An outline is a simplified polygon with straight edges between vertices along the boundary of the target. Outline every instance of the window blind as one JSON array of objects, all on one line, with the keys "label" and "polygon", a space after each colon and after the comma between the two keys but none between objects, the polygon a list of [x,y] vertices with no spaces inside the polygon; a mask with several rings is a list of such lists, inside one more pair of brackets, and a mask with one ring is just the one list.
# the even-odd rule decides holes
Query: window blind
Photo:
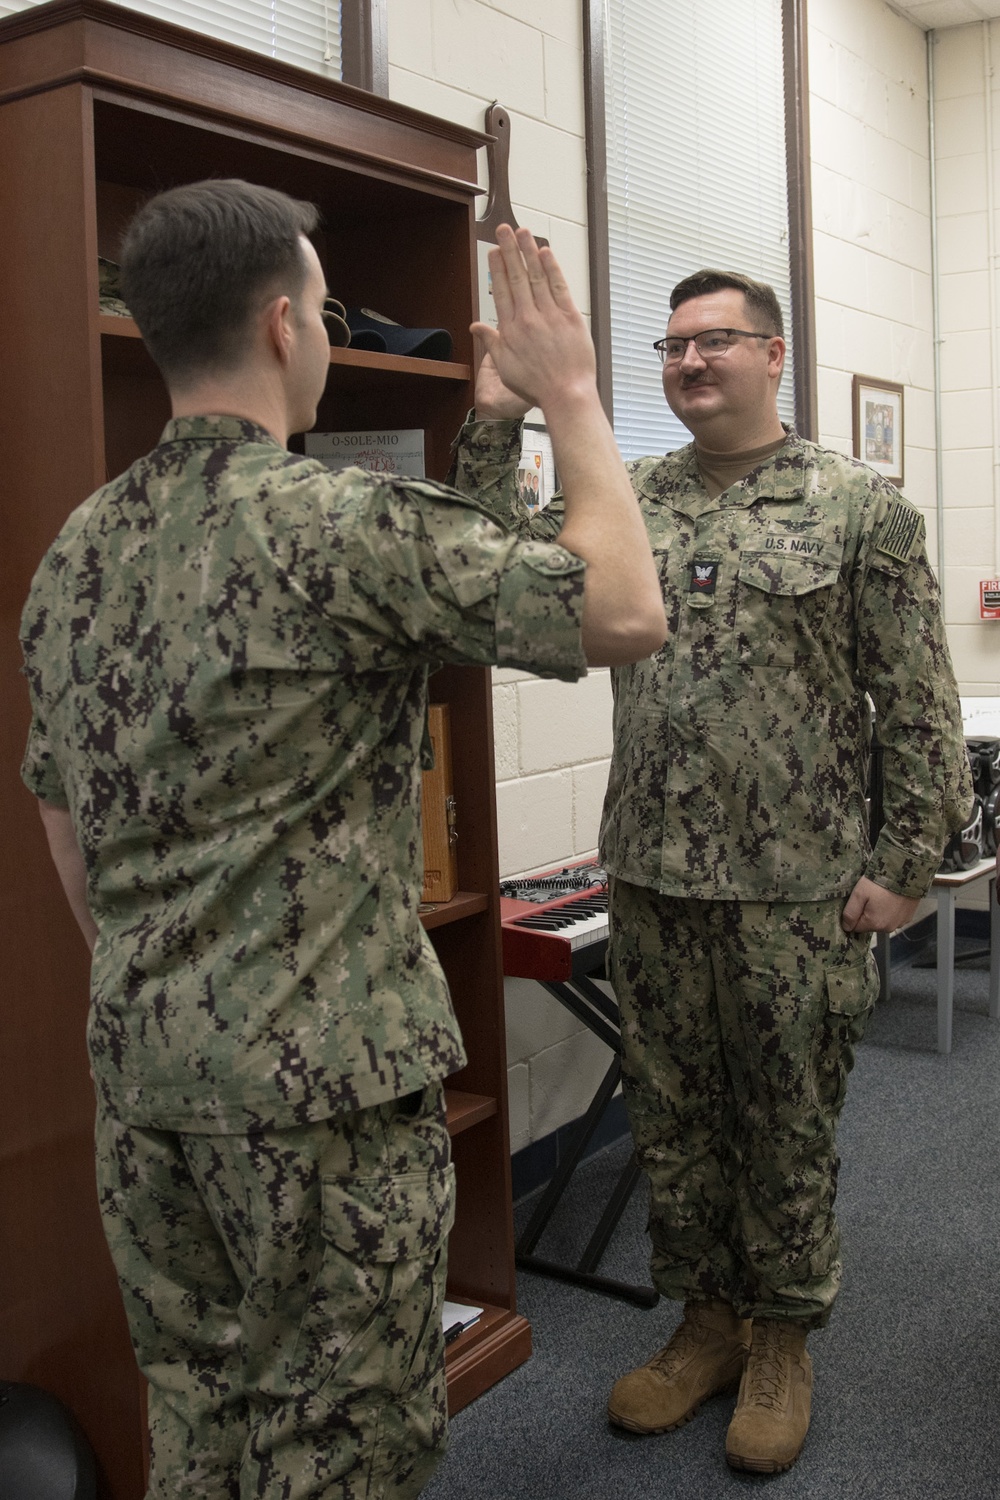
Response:
[{"label": "window blind", "polygon": [[[690,441],[690,434],[665,405],[658,357],[650,345],[665,332],[671,288],[684,276],[704,267],[741,271],[774,286],[790,333],[790,288],[780,0],[605,0],[605,81],[613,392],[616,436],[626,458],[669,451]],[[790,349],[779,393],[779,414],[788,423],[795,419]]]},{"label": "window blind", "polygon": [[[341,0],[131,0],[127,8],[259,52],[273,58],[311,70],[327,77],[341,78]],[[28,9],[40,0],[0,0],[0,16]]]}]

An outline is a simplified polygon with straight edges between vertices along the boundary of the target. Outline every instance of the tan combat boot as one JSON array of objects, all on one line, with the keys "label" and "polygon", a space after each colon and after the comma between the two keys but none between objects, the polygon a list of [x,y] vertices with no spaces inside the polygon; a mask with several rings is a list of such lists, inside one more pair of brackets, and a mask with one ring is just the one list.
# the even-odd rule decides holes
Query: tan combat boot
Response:
[{"label": "tan combat boot", "polygon": [[752,1327],[752,1341],[735,1413],[727,1433],[726,1458],[732,1468],[762,1473],[776,1473],[789,1469],[799,1456],[809,1427],[812,1383],[812,1364],[805,1347],[808,1329],[802,1323],[754,1319]]},{"label": "tan combat boot", "polygon": [[635,1433],[664,1433],[682,1425],[695,1415],[701,1403],[709,1397],[738,1387],[750,1339],[750,1322],[737,1317],[730,1304],[719,1301],[686,1303],[682,1321],[665,1347],[646,1364],[617,1380],[609,1397],[608,1414],[612,1422]]}]

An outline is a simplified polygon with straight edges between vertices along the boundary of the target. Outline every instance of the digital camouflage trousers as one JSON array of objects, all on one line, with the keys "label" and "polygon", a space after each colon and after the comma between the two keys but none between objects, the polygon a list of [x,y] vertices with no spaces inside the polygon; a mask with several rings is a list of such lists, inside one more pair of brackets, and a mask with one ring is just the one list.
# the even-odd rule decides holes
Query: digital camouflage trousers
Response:
[{"label": "digital camouflage trousers", "polygon": [[446,1422],[442,1312],[447,1236],[453,1218],[454,1184],[441,1087],[435,1085],[402,1100],[302,1127],[239,1136],[180,1133],[130,1127],[99,1112],[97,1127],[98,1184],[105,1229],[117,1271],[137,1357],[148,1383],[151,1465],[147,1500],[405,1500],[419,1493],[445,1450]]},{"label": "digital camouflage trousers", "polygon": [[653,1282],[664,1296],[681,1301],[716,1298],[730,1301],[742,1316],[800,1320],[817,1327],[827,1322],[841,1280],[839,1234],[834,1212],[839,1160],[834,1139],[856,1046],[864,1033],[879,987],[869,936],[850,936],[840,925],[843,902],[773,903],[676,899],[614,880],[611,891],[610,976],[621,1012],[624,1096],[640,1164],[649,1176]]}]

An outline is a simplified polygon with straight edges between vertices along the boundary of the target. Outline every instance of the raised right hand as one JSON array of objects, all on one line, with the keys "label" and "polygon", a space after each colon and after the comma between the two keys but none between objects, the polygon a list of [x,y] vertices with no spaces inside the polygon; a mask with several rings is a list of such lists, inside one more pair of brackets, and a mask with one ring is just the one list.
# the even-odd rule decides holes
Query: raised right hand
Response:
[{"label": "raised right hand", "polygon": [[490,354],[485,354],[480,364],[475,385],[475,405],[477,420],[495,420],[516,419],[522,417],[531,409],[530,404],[508,389],[501,380]]},{"label": "raised right hand", "polygon": [[544,411],[563,396],[578,397],[582,389],[595,390],[596,362],[589,330],[573,300],[560,268],[549,246],[539,249],[529,230],[502,225],[497,228],[497,247],[488,254],[498,323],[495,329],[484,323],[472,324],[472,333],[481,339],[503,387],[531,406],[539,405]]}]

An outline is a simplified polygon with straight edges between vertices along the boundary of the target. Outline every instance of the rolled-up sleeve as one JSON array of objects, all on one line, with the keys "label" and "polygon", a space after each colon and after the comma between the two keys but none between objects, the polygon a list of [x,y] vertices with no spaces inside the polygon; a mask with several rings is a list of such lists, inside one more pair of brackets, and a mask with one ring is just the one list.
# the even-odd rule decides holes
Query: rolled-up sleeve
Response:
[{"label": "rolled-up sleeve", "polygon": [[442,661],[511,667],[572,681],[586,673],[582,628],[586,562],[554,541],[518,535],[474,499],[445,486],[419,480],[385,480],[373,486],[368,476],[347,477],[342,482],[357,491],[330,529],[341,540],[334,560],[319,537],[311,555],[327,558],[305,585],[332,624],[351,636],[354,663],[391,670],[415,652]]},{"label": "rolled-up sleeve", "polygon": [[55,806],[68,808],[68,800],[45,729],[36,714],[32,721],[21,769],[22,781],[40,799]]},{"label": "rolled-up sleeve", "polygon": [[584,561],[558,544],[530,541],[520,543],[511,553],[498,591],[495,621],[497,664],[572,681],[587,673],[581,637],[585,566]]},{"label": "rolled-up sleeve", "polygon": [[44,562],[37,573],[23,611],[20,634],[24,663],[23,672],[28,682],[32,716],[26,748],[21,767],[21,777],[25,784],[36,797],[55,806],[67,808],[68,800],[51,744],[46,721],[48,716],[44,683],[46,658],[54,649],[46,636],[50,612],[47,601],[53,587],[49,571]]}]

